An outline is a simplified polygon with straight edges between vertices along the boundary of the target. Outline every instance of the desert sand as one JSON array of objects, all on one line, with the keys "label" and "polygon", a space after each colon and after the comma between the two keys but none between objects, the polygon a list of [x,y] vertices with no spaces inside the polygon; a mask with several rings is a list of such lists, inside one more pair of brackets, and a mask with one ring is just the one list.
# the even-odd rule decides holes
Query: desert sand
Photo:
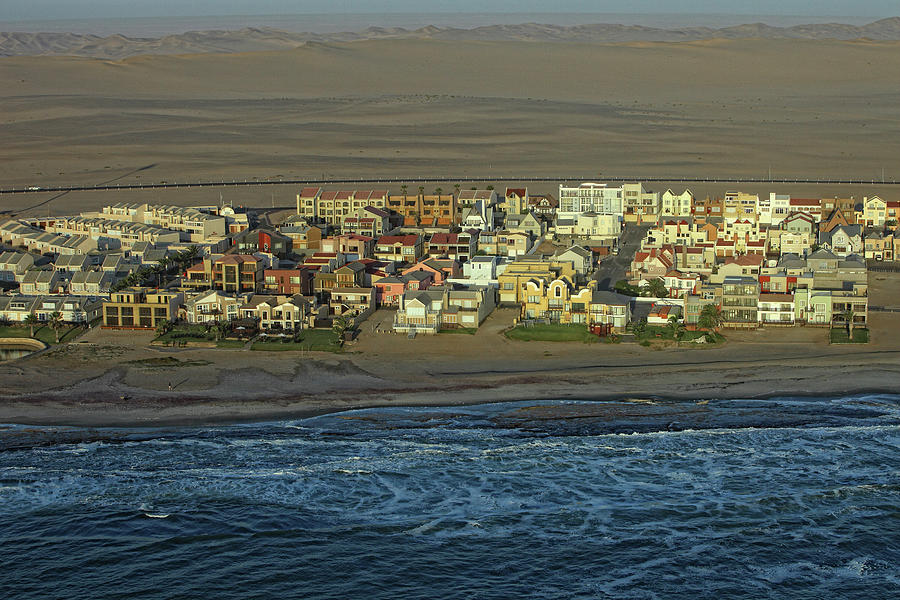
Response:
[{"label": "desert sand", "polygon": [[[528,175],[703,176],[772,177],[860,177],[900,181],[895,157],[900,147],[896,106],[900,92],[893,73],[900,72],[900,42],[746,39],[673,43],[639,42],[620,44],[458,41],[404,39],[306,45],[289,51],[135,57],[122,60],[47,56],[0,58],[0,187],[78,183],[342,177],[501,176]],[[218,201],[219,191],[237,201],[270,203],[272,189],[203,190],[203,201]],[[39,193],[0,197],[0,209],[17,211],[46,201],[52,196]],[[146,193],[161,202],[181,203],[189,196],[178,191]],[[51,202],[54,213],[74,212],[74,194]],[[872,185],[834,192],[852,194],[891,193]],[[89,200],[100,205],[123,195],[112,191]],[[273,191],[286,203],[295,191],[279,187]]]}]

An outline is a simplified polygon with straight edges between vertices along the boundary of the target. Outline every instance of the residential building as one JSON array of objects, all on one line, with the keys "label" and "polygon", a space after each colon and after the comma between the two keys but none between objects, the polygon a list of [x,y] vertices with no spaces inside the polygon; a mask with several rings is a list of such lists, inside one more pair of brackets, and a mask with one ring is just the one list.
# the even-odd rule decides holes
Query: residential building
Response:
[{"label": "residential building", "polygon": [[264,279],[263,288],[267,293],[282,296],[289,296],[300,295],[307,296],[313,294],[313,283],[315,271],[306,267],[301,266],[296,268],[282,269],[265,269],[263,275]]},{"label": "residential building", "polygon": [[405,235],[392,235],[379,237],[376,243],[374,257],[380,260],[413,263],[417,262],[423,255],[424,248],[422,236],[413,234]]},{"label": "residential building", "polygon": [[634,221],[639,223],[646,222],[656,222],[660,211],[659,197],[658,193],[646,191],[641,183],[626,183],[622,186],[624,202],[624,219],[627,221]]},{"label": "residential building", "polygon": [[233,245],[239,254],[253,254],[259,252],[274,255],[283,258],[292,252],[292,239],[288,236],[267,228],[257,228],[250,230],[244,231],[235,235],[233,239]]},{"label": "residential building", "polygon": [[508,265],[502,273],[498,275],[499,303],[508,305],[512,304],[521,305],[527,298],[527,282],[532,281],[542,281],[545,287],[551,281],[566,277],[570,282],[575,280],[575,269],[571,261],[548,260],[535,257],[521,257]]},{"label": "residential building", "polygon": [[574,187],[561,184],[559,188],[559,208],[557,212],[558,216],[564,218],[576,218],[580,213],[592,212],[598,214],[604,214],[624,216],[624,204],[623,187],[610,187],[606,184],[587,182]]},{"label": "residential building", "polygon": [[63,296],[43,295],[34,296],[28,295],[0,295],[0,318],[19,323],[24,322],[27,317],[32,314],[41,322],[48,322],[54,312],[60,313],[62,320],[68,323],[89,323],[101,317],[102,302],[98,299],[82,296],[67,295]]},{"label": "residential building", "polygon": [[[13,251],[0,252],[0,281],[9,282],[20,282],[25,273],[34,265],[34,257],[32,254]],[[85,255],[76,255],[80,257]]]},{"label": "residential building", "polygon": [[403,275],[411,275],[416,272],[426,272],[431,274],[435,285],[444,285],[447,279],[460,277],[461,271],[459,264],[456,260],[450,259],[426,258],[400,272]]},{"label": "residential building", "polygon": [[852,254],[860,254],[864,253],[865,249],[862,236],[862,227],[859,225],[847,225],[845,226],[839,226],[829,231],[822,231],[819,235],[819,243],[820,247],[831,251],[839,257],[846,257]]},{"label": "residential building", "polygon": [[442,327],[447,329],[460,328],[478,328],[496,307],[497,290],[493,287],[477,286],[466,289],[455,289],[447,288],[443,298],[442,321]]},{"label": "residential building", "polygon": [[291,239],[291,245],[293,249],[300,250],[304,250],[309,249],[316,250],[321,247],[321,241],[323,237],[323,228],[318,226],[299,222],[293,222],[279,226],[279,233]]},{"label": "residential building", "polygon": [[660,217],[692,217],[693,195],[689,189],[685,189],[681,194],[675,194],[671,189],[667,189],[661,196],[660,209]]},{"label": "residential building", "polygon": [[179,316],[187,322],[193,324],[223,321],[230,321],[240,318],[240,308],[247,303],[252,294],[230,294],[215,290],[209,290],[190,295],[185,298],[184,302],[179,311]]},{"label": "residential building", "polygon": [[335,316],[342,316],[346,315],[356,317],[366,317],[374,311],[376,304],[376,292],[374,288],[360,287],[337,287],[332,290],[330,295],[329,312]]},{"label": "residential building", "polygon": [[202,242],[211,238],[222,237],[226,236],[226,218],[222,216],[211,214],[197,208],[166,205],[120,203],[103,207],[99,216],[104,219],[116,220],[155,226],[161,228],[185,233],[188,239],[184,241]]},{"label": "residential building", "polygon": [[526,209],[539,217],[550,218],[554,217],[558,208],[559,204],[558,200],[551,194],[530,194],[527,200]]},{"label": "residential building", "polygon": [[442,327],[445,289],[436,287],[431,289],[422,291],[407,291],[401,297],[399,307],[395,315],[393,325],[393,330],[402,333],[421,333],[436,334]]},{"label": "residential building", "polygon": [[155,329],[161,324],[173,321],[177,318],[179,309],[183,302],[183,294],[179,292],[152,289],[143,287],[134,287],[119,291],[111,294],[110,299],[103,301],[103,326],[111,328],[138,328]]},{"label": "residential building", "polygon": [[458,233],[435,233],[431,235],[426,247],[426,251],[429,255],[438,257],[442,256],[457,260],[462,263],[469,260],[476,254],[478,239],[478,231],[471,230]]},{"label": "residential building", "polygon": [[484,255],[518,257],[527,255],[534,243],[533,235],[523,232],[493,231],[481,231],[478,237],[478,254]]},{"label": "residential building", "polygon": [[507,187],[503,202],[498,207],[508,214],[522,214],[528,212],[528,205],[529,197],[527,188],[513,188]]},{"label": "residential building", "polygon": [[66,285],[65,280],[59,271],[32,269],[27,271],[23,274],[19,285],[20,293],[30,295],[47,295],[65,292]]},{"label": "residential building", "polygon": [[790,294],[760,293],[758,303],[758,321],[760,325],[794,325],[795,316],[794,295]]},{"label": "residential building", "polygon": [[275,295],[257,295],[252,296],[249,300],[240,307],[241,318],[256,320],[262,330],[289,331],[295,331],[313,327],[315,323],[316,313],[311,299],[298,295],[291,296]]},{"label": "residential building", "polygon": [[721,314],[724,326],[732,328],[755,328],[758,324],[758,307],[760,288],[759,282],[751,277],[732,276],[726,277],[722,283],[722,306]]},{"label": "residential building", "polygon": [[460,223],[457,198],[451,194],[438,193],[429,195],[421,193],[416,195],[405,194],[391,197],[388,202],[387,208],[399,214],[403,220],[403,225],[407,227],[430,226],[445,227]]},{"label": "residential building", "polygon": [[91,296],[95,297],[108,294],[112,286],[118,279],[114,272],[104,271],[78,271],[70,275],[68,282],[68,293],[75,295]]},{"label": "residential building", "polygon": [[343,234],[357,234],[376,238],[381,236],[388,232],[392,229],[390,224],[389,213],[385,210],[369,206],[357,209],[353,214],[344,217],[341,226],[341,230]]},{"label": "residential building", "polygon": [[365,258],[370,258],[374,256],[375,242],[375,238],[368,236],[351,233],[333,236],[326,238],[321,241],[321,246],[322,252],[331,253],[341,253],[349,260],[357,260]]}]

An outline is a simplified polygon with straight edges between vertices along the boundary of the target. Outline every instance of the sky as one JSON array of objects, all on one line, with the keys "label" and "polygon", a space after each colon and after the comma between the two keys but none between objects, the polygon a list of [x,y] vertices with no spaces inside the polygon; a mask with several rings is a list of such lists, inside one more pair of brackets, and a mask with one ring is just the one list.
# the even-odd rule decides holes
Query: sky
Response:
[{"label": "sky", "polygon": [[26,0],[0,0],[0,21],[51,19],[105,18],[289,14],[354,13],[542,13],[555,12],[594,13],[733,14],[768,15],[853,16],[878,18],[900,15],[900,3],[896,0],[754,0],[671,0],[557,0],[551,4],[544,0]]}]

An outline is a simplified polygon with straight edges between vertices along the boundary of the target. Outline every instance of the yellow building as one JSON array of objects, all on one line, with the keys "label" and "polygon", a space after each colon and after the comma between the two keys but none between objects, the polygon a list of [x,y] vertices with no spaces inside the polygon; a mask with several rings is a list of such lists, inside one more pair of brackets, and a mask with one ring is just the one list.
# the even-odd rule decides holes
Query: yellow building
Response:
[{"label": "yellow building", "polygon": [[178,309],[183,304],[183,295],[179,292],[174,292],[147,288],[135,287],[112,293],[110,299],[102,303],[103,326],[114,328],[141,328],[154,329],[161,324],[177,319]]},{"label": "yellow building", "polygon": [[572,261],[563,261],[529,256],[519,258],[509,265],[503,273],[498,276],[500,304],[521,304],[527,299],[526,284],[530,281],[542,281],[546,284],[562,277],[574,282],[576,275],[575,268]]}]

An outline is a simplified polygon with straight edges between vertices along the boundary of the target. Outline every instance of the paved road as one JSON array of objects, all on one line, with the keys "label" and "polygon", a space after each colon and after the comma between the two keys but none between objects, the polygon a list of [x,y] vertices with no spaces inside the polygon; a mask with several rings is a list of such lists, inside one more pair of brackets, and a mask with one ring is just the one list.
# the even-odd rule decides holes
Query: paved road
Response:
[{"label": "paved road", "polygon": [[636,251],[640,247],[640,243],[650,228],[651,224],[638,225],[629,223],[619,240],[619,250],[617,255],[613,255],[602,261],[593,278],[598,281],[598,290],[612,290],[617,281],[624,279]]},{"label": "paved road", "polygon": [[182,188],[276,185],[380,184],[399,184],[409,182],[436,183],[493,182],[578,182],[591,181],[614,182],[630,182],[735,183],[810,184],[900,185],[900,181],[868,179],[792,178],[772,179],[766,178],[714,177],[635,177],[587,175],[541,177],[515,176],[487,176],[483,177],[465,176],[459,177],[443,176],[375,178],[313,179],[302,180],[294,179],[255,179],[251,180],[176,182],[113,184],[128,175],[96,185],[67,185],[41,186],[35,185],[18,188],[0,189],[0,194],[55,192]]}]

